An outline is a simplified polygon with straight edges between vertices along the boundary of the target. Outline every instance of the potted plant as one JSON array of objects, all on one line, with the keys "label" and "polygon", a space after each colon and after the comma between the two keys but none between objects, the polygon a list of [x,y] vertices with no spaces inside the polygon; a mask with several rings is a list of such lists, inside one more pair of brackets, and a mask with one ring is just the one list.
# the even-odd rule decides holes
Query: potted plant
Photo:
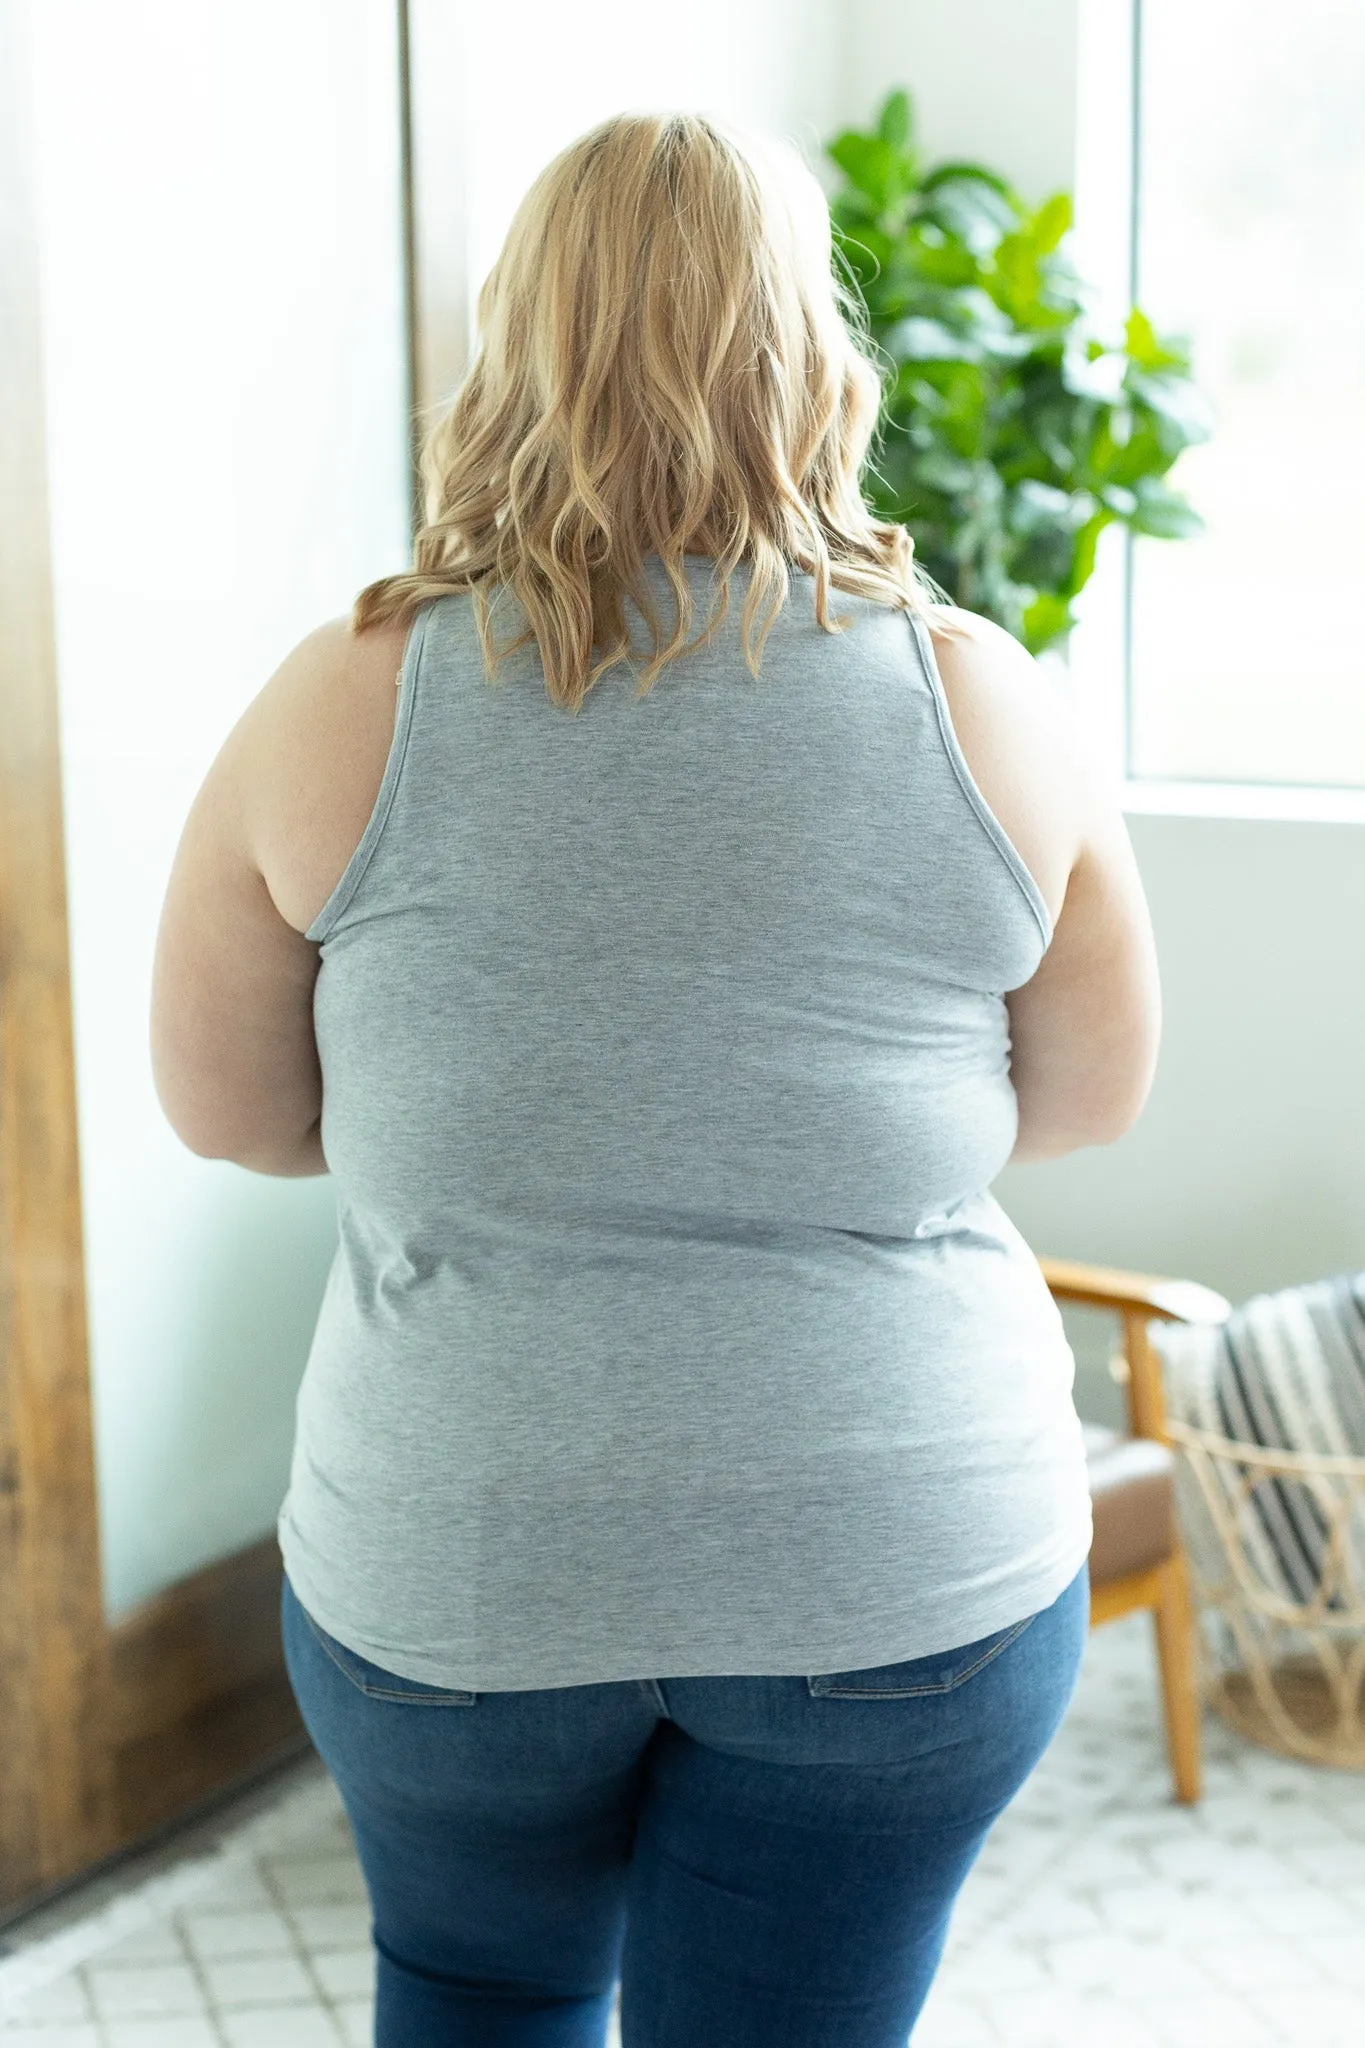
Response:
[{"label": "potted plant", "polygon": [[993,618],[1035,653],[1063,643],[1074,622],[1074,601],[1093,570],[1099,534],[1113,521],[1138,534],[1174,539],[1200,529],[1200,516],[1165,479],[1182,450],[1208,436],[1205,406],[1191,379],[1187,346],[1158,334],[1135,306],[1120,333],[1101,332],[1092,292],[1074,270],[1065,245],[1073,214],[1069,195],[1060,191],[1032,210],[1004,178],[978,164],[952,161],[921,169],[907,93],[889,94],[871,131],[844,131],[827,148],[843,179],[830,201],[837,257],[862,302],[886,384],[882,420],[867,479],[868,499],[879,516],[905,524],[915,538],[917,558],[955,603]]}]

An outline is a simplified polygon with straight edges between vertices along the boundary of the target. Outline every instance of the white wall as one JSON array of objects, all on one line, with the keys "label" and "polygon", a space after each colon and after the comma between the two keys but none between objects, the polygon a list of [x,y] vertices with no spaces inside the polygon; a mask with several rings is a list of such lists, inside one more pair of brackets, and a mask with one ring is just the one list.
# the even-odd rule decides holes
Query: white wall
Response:
[{"label": "white wall", "polygon": [[268,1181],[188,1154],[166,1126],[153,1093],[147,1041],[151,955],[166,875],[190,800],[229,726],[295,642],[407,555],[396,50],[388,0],[221,0],[187,9],[173,0],[45,0],[31,9],[48,422],[78,1099],[105,1602],[110,1614],[271,1529],[286,1482],[295,1395],[336,1230],[328,1183]]},{"label": "white wall", "polygon": [[844,124],[866,126],[888,89],[905,84],[914,99],[919,143],[930,160],[969,157],[1000,168],[1035,202],[1071,182],[1075,120],[1078,0],[915,0],[846,0],[841,10],[844,57],[840,117]]},{"label": "white wall", "polygon": [[[1129,822],[1158,935],[1166,1013],[1164,1045],[1154,1092],[1140,1124],[1117,1145],[1006,1172],[996,1191],[1038,1251],[1196,1277],[1233,1297],[1365,1264],[1365,826],[1135,815]],[[1079,0],[853,0],[842,118],[863,121],[891,85],[910,86],[932,155],[978,155],[1008,174],[1035,200],[1075,179]],[[1077,1317],[1078,1401],[1086,1413],[1112,1413],[1113,1393],[1099,1372],[1099,1332]],[[1292,655],[1290,627],[1266,618]],[[1080,0],[1102,12],[1110,0]]]},{"label": "white wall", "polygon": [[571,8],[557,0],[524,0],[520,6],[470,9],[465,26],[471,272],[476,288],[494,260],[513,210],[533,176],[565,144],[610,114],[629,109],[686,108],[785,133],[816,159],[836,117],[840,65],[846,34],[840,0],[694,0],[683,15],[634,0],[587,0]]}]

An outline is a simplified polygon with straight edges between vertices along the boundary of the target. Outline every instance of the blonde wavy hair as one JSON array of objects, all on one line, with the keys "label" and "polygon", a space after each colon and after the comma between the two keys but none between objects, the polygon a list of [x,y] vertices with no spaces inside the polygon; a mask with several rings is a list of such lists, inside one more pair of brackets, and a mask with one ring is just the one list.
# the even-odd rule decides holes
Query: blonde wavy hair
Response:
[{"label": "blonde wavy hair", "polygon": [[[599,677],[634,654],[622,600],[629,595],[650,629],[652,647],[636,695],[644,695],[665,665],[708,641],[727,613],[731,572],[750,565],[742,622],[746,666],[758,678],[763,644],[788,595],[791,567],[814,578],[815,620],[832,633],[849,623],[830,614],[831,587],[912,611],[941,595],[915,563],[909,533],[870,516],[859,484],[877,424],[881,386],[856,303],[834,273],[828,208],[816,179],[787,145],[730,132],[698,114],[626,114],[605,121],[554,158],[525,196],[478,301],[479,344],[468,374],[425,438],[420,461],[425,520],[416,537],[413,570],[368,584],[351,610],[352,630],[409,617],[425,602],[457,590],[472,593],[487,673],[534,637],[551,700],[575,713]],[[685,555],[713,557],[715,602],[697,637]],[[525,629],[503,646],[494,642],[491,598],[501,586],[517,599]],[[663,563],[677,613],[666,634],[643,574],[647,556]]]}]

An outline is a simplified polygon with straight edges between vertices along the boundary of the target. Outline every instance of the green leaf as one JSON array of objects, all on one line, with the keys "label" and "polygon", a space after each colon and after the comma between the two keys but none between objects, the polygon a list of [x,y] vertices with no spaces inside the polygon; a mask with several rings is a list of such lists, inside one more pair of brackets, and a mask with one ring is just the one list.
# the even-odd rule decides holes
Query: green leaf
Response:
[{"label": "green leaf", "polygon": [[1135,491],[1125,486],[1113,483],[1108,483],[1100,487],[1099,498],[1112,514],[1125,520],[1130,519],[1137,510],[1139,501]]},{"label": "green leaf", "polygon": [[924,175],[920,182],[920,189],[927,193],[936,191],[946,183],[966,180],[991,188],[1006,201],[1010,217],[1015,220],[1024,218],[1025,208],[1013,186],[1000,175],[978,164],[950,159],[940,164]]},{"label": "green leaf", "polygon": [[881,212],[904,194],[905,186],[901,162],[896,151],[880,136],[847,131],[828,146],[828,154],[854,186]]},{"label": "green leaf", "polygon": [[831,219],[836,228],[855,229],[866,223],[875,223],[879,215],[879,210],[865,194],[851,185],[846,183],[830,202]]},{"label": "green leaf", "polygon": [[1207,405],[1202,396],[1187,379],[1174,377],[1169,371],[1151,375],[1129,369],[1125,380],[1128,391],[1139,401],[1139,407],[1156,416],[1158,435],[1173,457],[1186,446],[1208,440],[1211,428]]},{"label": "green leaf", "polygon": [[1036,655],[1066,636],[1074,623],[1067,598],[1049,592],[1039,592],[1024,609],[1021,636],[1028,651]]},{"label": "green leaf", "polygon": [[897,322],[879,337],[880,344],[896,360],[918,362],[941,361],[980,362],[983,351],[978,341],[968,334],[956,333],[942,323],[928,318],[913,316]]},{"label": "green leaf", "polygon": [[885,100],[877,121],[877,133],[894,151],[908,150],[912,131],[911,105],[908,93],[903,88],[891,92]]},{"label": "green leaf", "polygon": [[992,297],[1017,325],[1034,325],[1042,311],[1038,254],[1026,234],[1012,233],[1002,239],[996,251],[994,271],[990,286]]},{"label": "green leaf", "polygon": [[1152,480],[1142,480],[1136,487],[1136,508],[1126,521],[1133,532],[1161,539],[1176,539],[1185,538],[1202,530],[1205,522],[1183,496]]},{"label": "green leaf", "polygon": [[1093,573],[1100,533],[1111,523],[1111,516],[1106,510],[1098,510],[1077,533],[1072,568],[1065,594],[1072,598],[1078,594]]},{"label": "green leaf", "polygon": [[1007,190],[1003,194],[994,181],[973,178],[958,170],[954,175],[920,187],[925,195],[922,214],[977,255],[988,255],[1019,225],[1020,209]]},{"label": "green leaf", "polygon": [[1063,351],[1061,367],[1062,382],[1066,390],[1076,395],[1096,399],[1107,405],[1115,405],[1122,400],[1127,363],[1123,355],[1105,352],[1093,357],[1088,350],[1074,349],[1068,346]]},{"label": "green leaf", "polygon": [[897,248],[893,240],[871,223],[845,226],[836,222],[835,241],[839,254],[847,264],[865,295],[869,286],[882,276],[892,263]]},{"label": "green leaf", "polygon": [[1002,361],[1014,361],[1028,354],[1034,346],[1034,337],[1029,331],[1020,329],[997,304],[985,288],[967,288],[953,294],[949,316],[960,330],[971,332],[983,351]]},{"label": "green leaf", "polygon": [[1093,573],[1099,536],[1116,519],[1135,532],[1173,538],[1199,531],[1199,514],[1165,479],[1183,452],[1210,433],[1209,406],[1191,377],[1187,341],[1157,333],[1141,308],[1131,308],[1120,335],[1103,326],[1099,297],[1071,260],[1071,197],[1063,191],[1030,208],[1003,176],[983,165],[951,160],[923,170],[914,155],[912,98],[901,88],[888,94],[868,131],[848,129],[828,145],[842,178],[830,202],[836,270],[864,306],[883,384],[882,407],[863,489],[876,514],[906,526],[918,558],[956,602],[991,617],[1038,652],[1071,631],[1073,601]]},{"label": "green leaf", "polygon": [[[1024,478],[1014,493],[1010,521],[1012,530],[1021,535],[1068,526],[1072,521],[1072,497],[1070,493],[1036,479]],[[1074,523],[1081,524],[1092,508],[1094,502],[1085,497],[1084,508]]]},{"label": "green leaf", "polygon": [[1125,330],[1125,345],[1127,353],[1140,368],[1154,370],[1166,368],[1188,369],[1188,358],[1183,352],[1158,338],[1148,318],[1137,307],[1133,307],[1129,314]]},{"label": "green leaf", "polygon": [[925,365],[911,360],[902,364],[886,395],[886,413],[915,442],[915,446],[974,461],[981,457],[988,432],[990,379],[983,366],[962,362]]},{"label": "green leaf", "polygon": [[1073,224],[1073,210],[1071,196],[1066,192],[1058,192],[1044,202],[1034,214],[1030,223],[1030,232],[1036,248],[1045,253],[1053,251]]},{"label": "green leaf", "polygon": [[874,501],[881,516],[903,521],[917,502],[917,480],[912,450],[902,438],[891,438],[876,452],[869,470],[870,477],[876,487]]},{"label": "green leaf", "polygon": [[919,481],[936,491],[952,495],[965,495],[971,493],[977,482],[977,465],[969,461],[953,459],[945,453],[936,452],[917,460],[914,473]]},{"label": "green leaf", "polygon": [[946,234],[938,223],[921,217],[913,226],[904,246],[914,275],[929,284],[945,287],[976,286],[981,276],[981,266],[973,250],[957,237]]}]

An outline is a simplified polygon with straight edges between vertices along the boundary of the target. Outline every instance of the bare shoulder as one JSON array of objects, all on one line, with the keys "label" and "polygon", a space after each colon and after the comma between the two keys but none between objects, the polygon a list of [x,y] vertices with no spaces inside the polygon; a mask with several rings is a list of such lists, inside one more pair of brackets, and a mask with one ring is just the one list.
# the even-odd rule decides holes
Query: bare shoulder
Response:
[{"label": "bare shoulder", "polygon": [[346,619],[334,619],[312,631],[287,656],[250,705],[232,734],[244,827],[252,855],[282,916],[298,931],[306,930],[337,885],[373,811],[392,743],[407,624],[384,624],[355,635]]},{"label": "bare shoulder", "polygon": [[1018,740],[1033,732],[1045,732],[1056,741],[1067,743],[1068,725],[1064,701],[1041,665],[1011,634],[988,618],[950,605],[931,605],[926,616],[939,671],[960,743],[966,732],[979,727],[986,738],[996,734]]},{"label": "bare shoulder", "polygon": [[1067,703],[1038,663],[1014,637],[992,621],[954,606],[928,606],[926,618],[954,732],[975,783],[1037,883],[1055,922],[1083,836],[1089,770]]}]

